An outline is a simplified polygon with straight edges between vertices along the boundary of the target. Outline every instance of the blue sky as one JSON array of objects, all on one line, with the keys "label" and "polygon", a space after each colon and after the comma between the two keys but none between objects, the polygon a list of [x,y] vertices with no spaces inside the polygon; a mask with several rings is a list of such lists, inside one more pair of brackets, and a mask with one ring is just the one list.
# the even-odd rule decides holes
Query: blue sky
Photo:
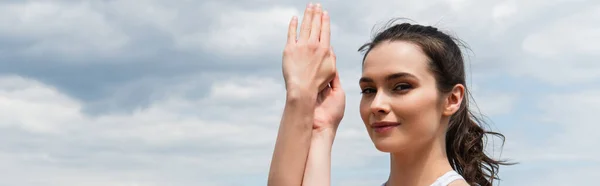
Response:
[{"label": "blue sky", "polygon": [[[292,15],[300,15],[307,2],[297,1],[250,0],[159,1],[155,0],[102,0],[72,1],[13,0],[0,2],[0,163],[1,185],[95,186],[99,185],[128,186],[199,185],[208,186],[265,185],[285,93],[281,76],[281,57],[288,22]],[[410,18],[417,23],[435,26],[457,36],[469,44],[469,86],[482,113],[489,117],[491,128],[504,134],[507,140],[502,150],[498,140],[489,149],[497,157],[511,159],[521,164],[500,169],[501,185],[580,185],[593,183],[600,168],[600,140],[596,115],[600,108],[600,46],[600,2],[589,0],[538,0],[518,1],[434,0],[425,2],[414,0],[336,1],[321,1],[332,17],[332,40],[347,97],[346,117],[342,121],[333,149],[332,185],[378,185],[386,179],[389,168],[387,155],[376,150],[370,141],[358,114],[360,65],[361,55],[356,50],[370,38],[373,27],[395,17]]]}]

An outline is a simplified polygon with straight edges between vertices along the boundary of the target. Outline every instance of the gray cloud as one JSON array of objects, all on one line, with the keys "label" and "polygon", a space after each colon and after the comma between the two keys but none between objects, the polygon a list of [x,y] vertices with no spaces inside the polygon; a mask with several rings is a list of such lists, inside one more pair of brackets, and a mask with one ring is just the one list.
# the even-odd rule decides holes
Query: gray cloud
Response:
[{"label": "gray cloud", "polygon": [[[241,185],[251,182],[259,185],[264,182],[284,98],[280,63],[287,22],[292,15],[300,15],[304,6],[303,2],[258,0],[250,1],[118,1],[66,1],[1,1],[0,6],[0,95],[0,163],[6,165],[0,170],[7,178],[0,183],[11,185]],[[527,161],[545,162],[572,157],[560,148],[543,149],[531,148],[537,145],[555,143],[577,152],[573,157],[596,159],[581,154],[594,138],[577,135],[591,131],[589,113],[596,106],[587,104],[596,98],[591,93],[549,96],[542,99],[541,109],[532,106],[541,95],[571,84],[587,85],[572,91],[592,89],[597,81],[596,49],[587,45],[599,39],[589,31],[596,29],[598,3],[593,1],[544,1],[502,2],[462,0],[454,1],[396,1],[383,0],[367,2],[324,1],[324,5],[333,16],[333,41],[348,98],[347,110],[334,147],[334,183],[345,185],[362,183],[377,184],[386,178],[387,156],[374,150],[358,114],[359,91],[356,82],[360,75],[360,54],[355,50],[370,38],[373,26],[394,17],[406,17],[450,31],[468,43],[473,51],[470,58],[474,95],[484,114],[499,119],[508,137],[506,154]],[[539,135],[555,134],[558,139],[547,142],[530,136],[531,129],[546,128],[543,124],[567,128],[572,121],[564,118],[577,118],[578,125],[562,134],[541,131]],[[509,178],[517,178],[520,168],[508,170]],[[553,121],[538,121],[539,117],[548,117]],[[571,139],[583,145],[569,146]],[[537,176],[555,175],[551,170]],[[540,156],[549,149],[554,155]],[[569,100],[567,105],[555,100]]]}]

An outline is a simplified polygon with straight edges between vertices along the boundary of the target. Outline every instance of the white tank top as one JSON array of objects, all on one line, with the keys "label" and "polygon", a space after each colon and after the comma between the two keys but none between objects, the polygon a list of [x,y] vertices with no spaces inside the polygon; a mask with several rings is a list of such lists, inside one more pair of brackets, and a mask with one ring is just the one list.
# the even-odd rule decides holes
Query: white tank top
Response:
[{"label": "white tank top", "polygon": [[[435,182],[430,185],[431,186],[447,186],[454,181],[464,179],[463,177],[453,170],[451,170],[438,178]],[[387,182],[382,185],[382,186],[386,186]]]}]

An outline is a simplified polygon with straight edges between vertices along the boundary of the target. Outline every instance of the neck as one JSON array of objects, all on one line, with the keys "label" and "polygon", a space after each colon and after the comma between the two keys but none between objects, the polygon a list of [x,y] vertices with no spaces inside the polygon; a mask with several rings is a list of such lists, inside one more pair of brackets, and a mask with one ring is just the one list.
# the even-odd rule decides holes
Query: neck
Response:
[{"label": "neck", "polygon": [[390,154],[391,162],[391,170],[390,177],[386,186],[406,186],[429,185],[435,182],[435,180],[447,172],[452,170],[446,154],[445,139],[434,140],[434,141],[421,147],[420,149],[413,149],[402,152],[392,153]]}]

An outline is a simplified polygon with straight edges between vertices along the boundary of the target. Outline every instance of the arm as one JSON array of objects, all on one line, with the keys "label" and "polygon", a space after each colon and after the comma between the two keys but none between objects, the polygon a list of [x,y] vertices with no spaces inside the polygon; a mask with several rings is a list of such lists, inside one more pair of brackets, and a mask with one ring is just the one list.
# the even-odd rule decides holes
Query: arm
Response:
[{"label": "arm", "polygon": [[[319,94],[318,102],[314,115],[315,119],[313,125],[313,131],[308,160],[304,174],[303,182],[303,186],[329,186],[331,182],[330,180],[331,174],[331,153],[333,144],[337,129],[343,117],[345,108],[345,94],[341,86],[338,73],[336,75],[330,84],[332,88],[328,88]],[[330,60],[335,60],[335,55],[334,54]]]},{"label": "arm", "polygon": [[297,18],[293,17],[288,30],[288,40],[283,53],[283,74],[286,85],[287,99],[279,129],[271,164],[268,181],[268,186],[297,186],[302,184],[306,164],[310,147],[313,128],[316,111],[319,107],[318,96],[319,90],[330,81],[336,74],[335,65],[331,59],[328,49],[330,48],[329,41],[330,30],[328,16],[325,16],[325,24],[321,24],[321,10],[319,5],[314,12],[310,3],[305,11],[299,36],[296,37]]},{"label": "arm", "polygon": [[315,105],[316,95],[312,96],[310,93],[298,92],[288,94],[275,146],[270,169],[268,181],[268,186],[282,186],[299,185],[301,184],[307,158],[311,141],[312,131],[312,125]]},{"label": "arm", "polygon": [[310,149],[303,180],[302,185],[305,186],[329,186],[331,182],[330,178],[331,176],[331,155],[332,147],[335,136],[335,132],[329,130],[325,130],[327,131],[313,132]]}]

